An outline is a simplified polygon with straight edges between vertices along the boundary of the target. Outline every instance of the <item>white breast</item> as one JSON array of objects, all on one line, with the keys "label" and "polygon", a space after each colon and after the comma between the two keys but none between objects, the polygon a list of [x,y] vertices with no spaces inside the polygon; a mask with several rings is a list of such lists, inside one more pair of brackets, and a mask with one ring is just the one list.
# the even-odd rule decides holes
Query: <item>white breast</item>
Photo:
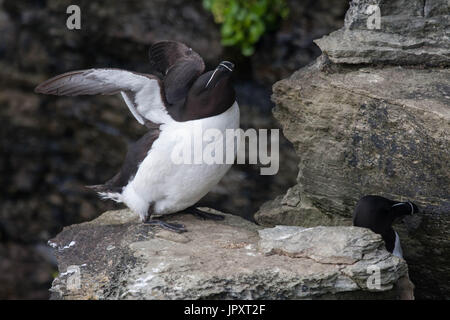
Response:
[{"label": "white breast", "polygon": [[[197,202],[216,185],[229,169],[232,164],[208,164],[204,163],[196,164],[177,163],[173,161],[173,150],[184,145],[184,141],[193,140],[200,126],[203,130],[210,129],[216,129],[222,133],[225,138],[225,129],[239,129],[239,108],[236,101],[228,110],[219,115],[202,119],[183,122],[172,122],[164,124],[160,127],[160,135],[153,145],[147,156],[141,164],[134,178],[123,190],[122,199],[124,203],[143,218],[146,216],[149,205],[153,204],[153,213],[159,215],[177,212],[191,206]],[[191,142],[191,150],[194,151],[194,144]],[[192,140],[186,138],[192,136]],[[227,140],[226,143],[234,143]]]},{"label": "white breast", "polygon": [[397,256],[398,257],[403,258],[403,254],[400,242],[399,236],[396,231],[395,234],[395,246],[393,251],[393,255]]}]

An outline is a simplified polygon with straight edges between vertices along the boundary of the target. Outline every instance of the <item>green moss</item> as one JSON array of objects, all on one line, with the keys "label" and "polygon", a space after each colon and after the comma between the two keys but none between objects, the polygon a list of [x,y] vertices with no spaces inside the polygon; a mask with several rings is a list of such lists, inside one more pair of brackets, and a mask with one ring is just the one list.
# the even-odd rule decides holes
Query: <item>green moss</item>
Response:
[{"label": "green moss", "polygon": [[203,0],[203,6],[213,14],[215,22],[221,25],[221,30],[222,44],[225,46],[238,46],[244,56],[251,56],[254,52],[254,46],[263,34],[268,31],[273,30],[277,27],[281,19],[285,19],[289,13],[289,9],[284,0]]}]

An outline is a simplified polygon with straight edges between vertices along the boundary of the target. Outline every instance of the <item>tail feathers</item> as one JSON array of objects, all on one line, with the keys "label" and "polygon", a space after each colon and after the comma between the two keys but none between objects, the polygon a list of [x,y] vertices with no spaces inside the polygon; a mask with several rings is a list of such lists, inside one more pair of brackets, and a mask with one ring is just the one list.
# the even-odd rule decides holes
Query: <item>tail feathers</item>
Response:
[{"label": "tail feathers", "polygon": [[106,187],[105,185],[87,185],[89,186],[85,186],[85,187],[93,190],[97,192],[105,192],[107,188]]},{"label": "tail feathers", "polygon": [[117,202],[122,202],[122,196],[121,191],[122,193],[122,188],[108,187],[110,186],[104,185],[91,185],[86,187],[93,190],[98,193],[101,198],[104,199],[110,199]]}]

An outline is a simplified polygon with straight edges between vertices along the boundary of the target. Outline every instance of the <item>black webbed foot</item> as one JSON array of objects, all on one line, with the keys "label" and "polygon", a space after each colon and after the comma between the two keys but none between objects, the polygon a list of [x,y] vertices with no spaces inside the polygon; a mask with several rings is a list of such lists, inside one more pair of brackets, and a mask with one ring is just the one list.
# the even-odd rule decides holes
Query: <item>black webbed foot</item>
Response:
[{"label": "black webbed foot", "polygon": [[160,220],[152,219],[150,219],[144,222],[146,224],[155,225],[160,227],[169,231],[180,233],[187,232],[187,230],[184,225],[176,223],[170,223]]},{"label": "black webbed foot", "polygon": [[189,213],[201,219],[206,220],[211,220],[220,221],[225,219],[225,217],[221,215],[209,213],[196,208],[197,207],[191,207],[184,210],[186,211],[184,212]]}]

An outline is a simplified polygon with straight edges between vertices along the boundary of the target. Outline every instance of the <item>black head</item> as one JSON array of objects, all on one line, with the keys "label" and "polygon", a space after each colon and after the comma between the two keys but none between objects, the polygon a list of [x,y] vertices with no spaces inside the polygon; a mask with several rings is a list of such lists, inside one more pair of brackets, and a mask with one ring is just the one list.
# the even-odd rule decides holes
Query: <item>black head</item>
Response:
[{"label": "black head", "polygon": [[205,73],[196,80],[189,91],[185,105],[185,112],[183,117],[183,121],[202,118],[217,115],[225,111],[235,103],[235,92],[232,83],[232,73],[234,69],[234,64],[228,61],[223,61],[213,70]]},{"label": "black head", "polygon": [[226,81],[230,78],[234,68],[234,64],[228,61],[222,61],[216,68],[216,69],[205,74],[206,75],[208,75],[202,79],[201,79],[203,83],[206,79],[206,82],[204,88],[204,89],[209,90],[213,90],[218,86],[220,82]]}]

